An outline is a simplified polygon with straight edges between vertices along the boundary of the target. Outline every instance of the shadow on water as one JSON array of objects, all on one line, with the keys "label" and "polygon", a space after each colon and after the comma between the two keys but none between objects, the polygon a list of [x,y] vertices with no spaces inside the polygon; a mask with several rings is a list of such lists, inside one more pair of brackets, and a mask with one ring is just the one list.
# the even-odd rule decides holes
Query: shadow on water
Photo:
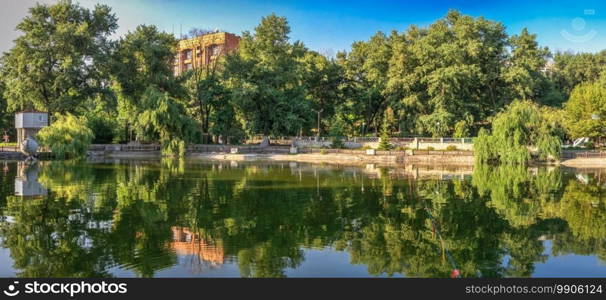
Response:
[{"label": "shadow on water", "polygon": [[[579,172],[570,169],[479,166],[473,170],[447,167],[429,168],[329,167],[296,163],[195,162],[180,160],[157,161],[59,162],[41,162],[37,164],[3,163],[0,179],[0,246],[10,256],[1,268],[21,277],[203,276],[277,277],[296,276],[370,276],[451,277],[524,277],[536,275],[540,265],[544,276],[575,276],[558,272],[587,257],[594,260],[593,264],[583,264],[582,274],[606,274],[606,199],[603,195],[606,182],[606,170],[583,170]],[[572,259],[564,261],[554,259],[566,255]],[[318,264],[328,265],[331,270],[322,269]]]}]

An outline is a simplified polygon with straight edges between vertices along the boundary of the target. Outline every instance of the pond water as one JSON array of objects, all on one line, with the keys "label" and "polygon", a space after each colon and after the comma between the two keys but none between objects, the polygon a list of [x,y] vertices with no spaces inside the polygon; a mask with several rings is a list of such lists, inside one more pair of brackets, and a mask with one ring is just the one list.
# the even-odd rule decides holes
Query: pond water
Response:
[{"label": "pond water", "polygon": [[435,169],[326,166],[295,163],[200,162],[178,160],[156,161],[40,162],[34,165],[12,162],[0,162],[0,277],[390,277],[606,277],[606,172],[602,170],[576,170],[559,168],[483,167],[461,169],[441,167]]}]

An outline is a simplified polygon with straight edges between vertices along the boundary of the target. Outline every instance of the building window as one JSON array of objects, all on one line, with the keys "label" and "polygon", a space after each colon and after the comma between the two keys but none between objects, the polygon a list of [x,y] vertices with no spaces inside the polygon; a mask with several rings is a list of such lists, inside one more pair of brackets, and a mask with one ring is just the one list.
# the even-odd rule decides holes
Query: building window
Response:
[{"label": "building window", "polygon": [[186,65],[185,63],[185,70],[191,70],[192,68],[192,64],[191,63],[187,63]]},{"label": "building window", "polygon": [[192,50],[188,50],[185,52],[186,60],[188,60],[192,59]]}]

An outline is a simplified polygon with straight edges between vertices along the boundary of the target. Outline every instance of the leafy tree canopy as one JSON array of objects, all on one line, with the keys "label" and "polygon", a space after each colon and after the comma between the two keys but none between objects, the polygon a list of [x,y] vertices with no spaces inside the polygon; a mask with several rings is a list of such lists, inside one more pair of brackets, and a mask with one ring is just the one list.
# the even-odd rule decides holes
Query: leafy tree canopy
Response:
[{"label": "leafy tree canopy", "polygon": [[570,99],[565,105],[566,119],[566,127],[570,136],[575,138],[582,137],[602,137],[606,132],[606,86],[598,82],[591,83],[583,83],[575,87],[571,94]]},{"label": "leafy tree canopy", "polygon": [[511,164],[526,164],[531,158],[531,153],[534,152],[542,159],[558,159],[560,154],[561,142],[554,129],[550,123],[546,121],[538,105],[530,101],[518,100],[509,105],[504,111],[496,115],[492,122],[492,132],[481,129],[477,138],[474,143],[474,154],[477,162],[492,162],[496,161]]},{"label": "leafy tree canopy", "polygon": [[84,8],[68,0],[62,0],[52,5],[38,4],[30,9],[29,13],[17,27],[23,34],[14,41],[15,46],[2,57],[2,78],[6,85],[5,95],[9,101],[9,106],[12,111],[33,108],[50,112],[74,112],[86,98],[92,96],[102,88],[101,82],[109,74],[101,72],[103,64],[107,61],[111,44],[108,38],[117,29],[117,19],[108,6],[98,5],[92,10]]},{"label": "leafy tree canopy", "polygon": [[42,146],[49,147],[55,157],[62,158],[79,158],[85,156],[90,144],[94,137],[92,130],[87,127],[84,119],[77,117],[68,113],[63,115],[55,114],[55,121],[49,126],[42,128],[36,136]]}]

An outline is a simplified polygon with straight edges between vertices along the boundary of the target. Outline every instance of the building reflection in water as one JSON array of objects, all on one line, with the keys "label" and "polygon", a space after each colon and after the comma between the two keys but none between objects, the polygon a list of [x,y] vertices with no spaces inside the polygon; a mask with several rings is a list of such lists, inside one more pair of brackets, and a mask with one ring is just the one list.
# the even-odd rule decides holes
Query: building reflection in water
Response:
[{"label": "building reflection in water", "polygon": [[15,195],[22,197],[40,197],[48,195],[48,191],[38,180],[39,167],[38,163],[19,162],[17,165],[17,176],[15,179]]},{"label": "building reflection in water", "polygon": [[201,271],[206,267],[212,268],[221,266],[225,262],[224,254],[224,250],[222,246],[208,243],[197,234],[190,231],[190,229],[186,227],[179,227],[175,226],[171,228],[173,236],[173,240],[170,244],[171,248],[178,256],[188,256],[192,258],[191,265],[195,270],[193,271]]}]

